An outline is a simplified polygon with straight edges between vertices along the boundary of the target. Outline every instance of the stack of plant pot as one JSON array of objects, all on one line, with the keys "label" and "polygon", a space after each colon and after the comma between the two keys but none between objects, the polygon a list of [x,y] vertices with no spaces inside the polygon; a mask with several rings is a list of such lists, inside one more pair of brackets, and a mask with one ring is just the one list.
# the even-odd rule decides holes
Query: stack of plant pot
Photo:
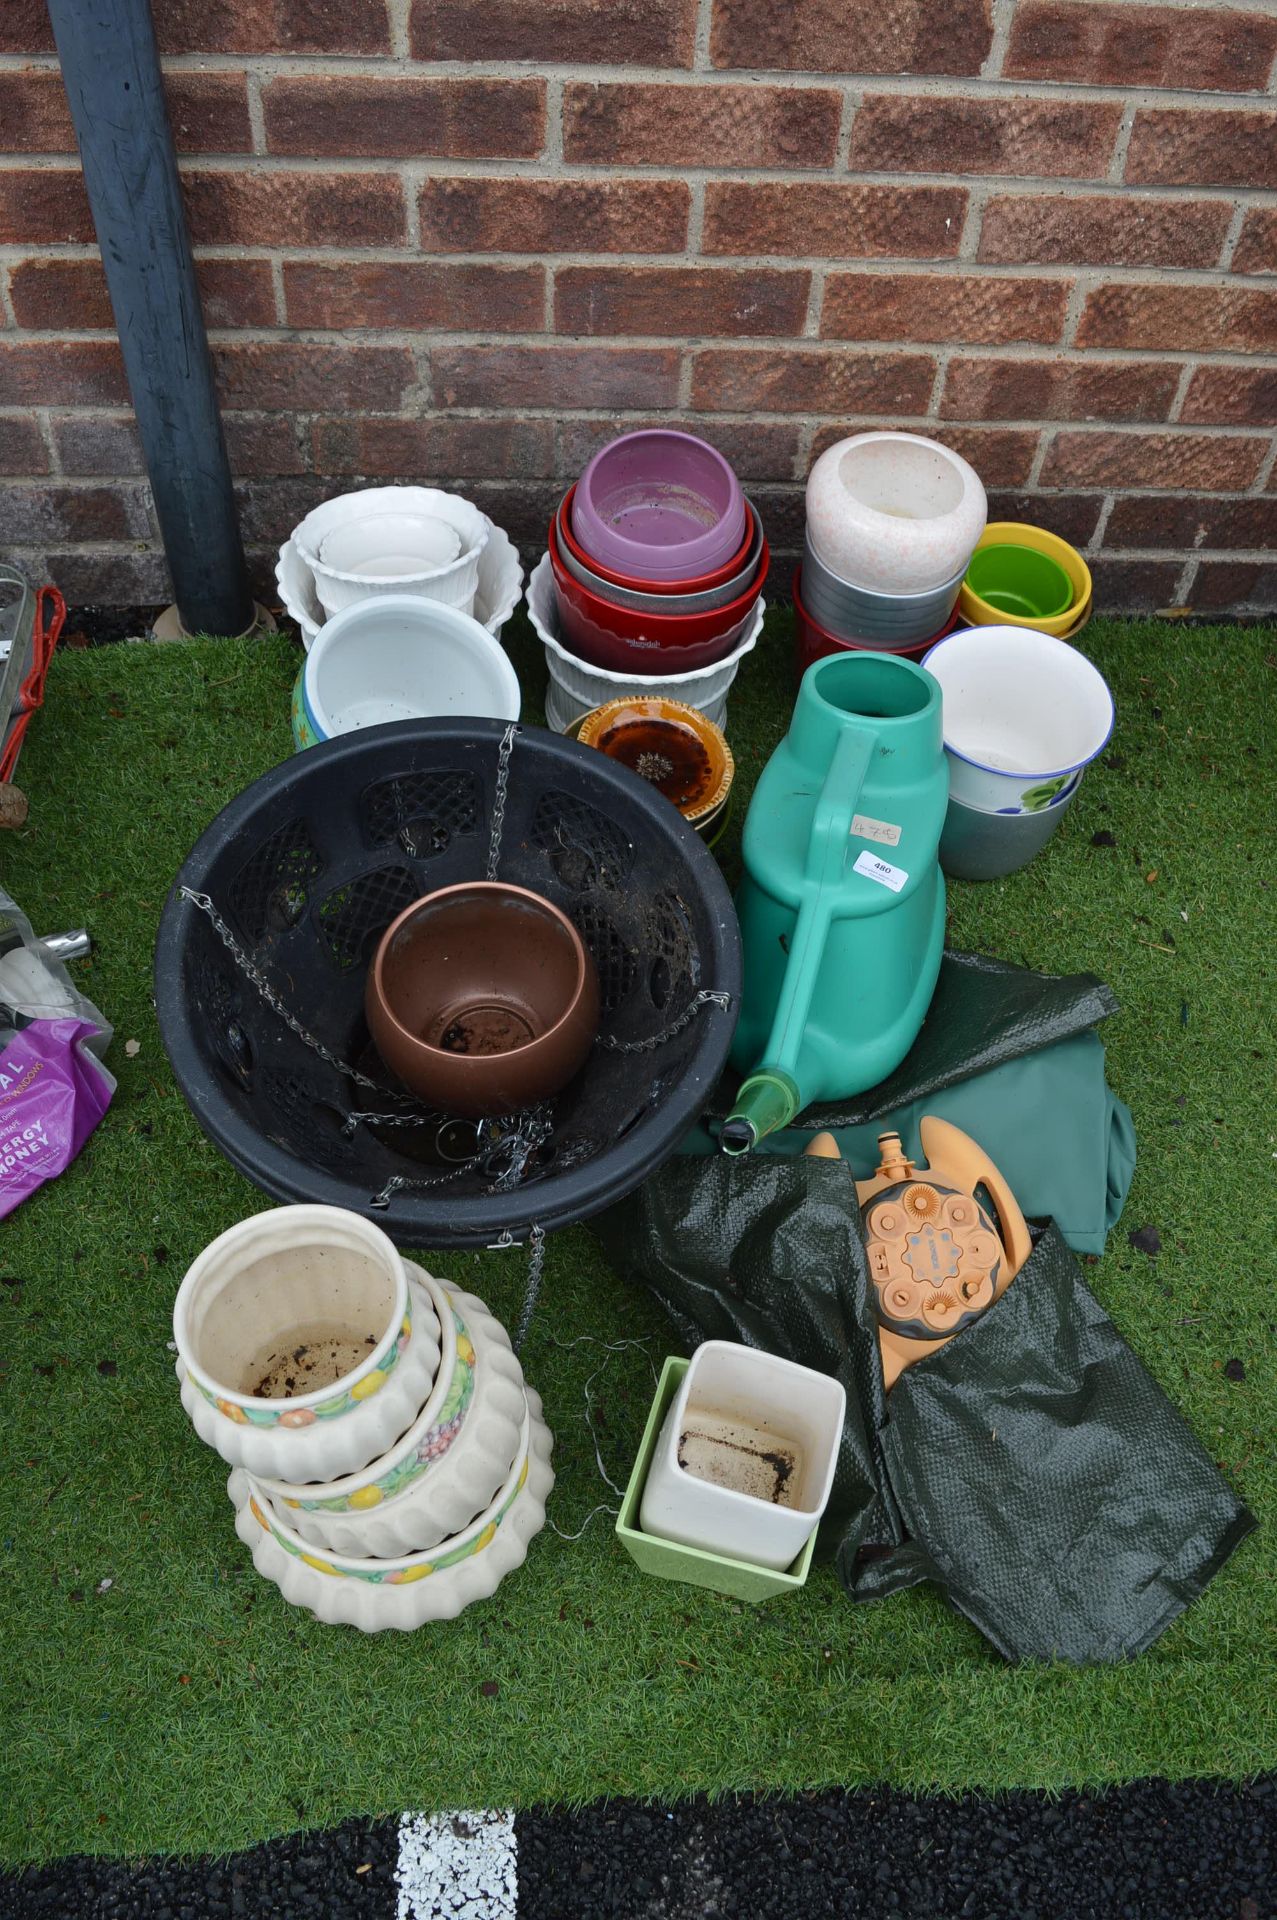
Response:
[{"label": "stack of plant pot", "polygon": [[955,624],[964,575],[988,519],[985,490],[973,468],[949,448],[911,433],[880,431],[853,435],[828,448],[815,462],[807,482],[805,555],[793,578],[798,672],[833,653],[871,650],[917,660]]},{"label": "stack of plant pot", "polygon": [[599,449],[562,501],[548,528],[548,551],[528,582],[528,613],[545,650],[548,673],[547,723],[561,733],[591,710],[626,695],[666,697],[693,706],[721,727],[731,686],[741,661],[761,633],[769,553],[759,516],[723,455],[698,437],[666,428],[626,434]]},{"label": "stack of plant pot", "polygon": [[503,1329],[480,1300],[405,1262],[381,1230],[342,1208],[308,1205],[281,1207],[243,1220],[204,1249],[186,1275],[174,1306],[174,1327],[183,1405],[196,1431],[233,1469],[228,1482],[238,1532],[260,1573],[326,1623],[346,1622],[370,1632],[452,1618],[519,1566],[546,1517],[552,1438]]}]

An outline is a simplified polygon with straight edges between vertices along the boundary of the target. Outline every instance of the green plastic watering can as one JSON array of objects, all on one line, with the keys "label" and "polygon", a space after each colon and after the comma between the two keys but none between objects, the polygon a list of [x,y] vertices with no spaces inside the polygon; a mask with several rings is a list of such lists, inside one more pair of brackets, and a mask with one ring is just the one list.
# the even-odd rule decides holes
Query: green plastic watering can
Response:
[{"label": "green plastic watering can", "polygon": [[815,1100],[846,1097],[877,1084],[901,1062],[918,1033],[935,987],[943,948],[945,892],[936,854],[948,800],[948,770],[943,747],[940,686],[923,668],[887,655],[867,652],[833,656],[812,664],[803,678],[789,729],[757,783],[742,839],[745,874],[736,899],[744,952],[743,1003],[732,1052],[732,1063],[747,1076],[719,1137],[724,1152],[744,1153]]}]

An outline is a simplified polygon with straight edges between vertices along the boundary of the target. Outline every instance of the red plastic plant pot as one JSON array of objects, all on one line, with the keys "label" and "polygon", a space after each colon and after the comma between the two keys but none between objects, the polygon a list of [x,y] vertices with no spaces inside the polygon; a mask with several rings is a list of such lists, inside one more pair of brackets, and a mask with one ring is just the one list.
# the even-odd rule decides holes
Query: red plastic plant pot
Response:
[{"label": "red plastic plant pot", "polygon": [[765,540],[757,576],[743,594],[726,606],[704,614],[662,616],[637,613],[607,601],[583,586],[562,564],[556,529],[551,525],[549,552],[564,642],[586,663],[621,673],[661,677],[693,671],[723,659],[739,644],[752,620],[769,561]]}]

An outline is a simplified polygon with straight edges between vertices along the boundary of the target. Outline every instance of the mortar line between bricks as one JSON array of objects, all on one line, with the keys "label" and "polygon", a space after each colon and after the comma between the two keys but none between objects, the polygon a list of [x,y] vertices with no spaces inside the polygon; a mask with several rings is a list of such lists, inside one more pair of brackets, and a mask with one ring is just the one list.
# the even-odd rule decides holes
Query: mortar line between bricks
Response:
[{"label": "mortar line between bricks", "polygon": [[812,265],[807,306],[804,318],[801,339],[819,340],[827,274],[822,265]]},{"label": "mortar line between bricks", "polygon": [[1037,491],[1044,466],[1055,437],[1055,427],[1045,426],[1041,430],[1038,442],[1025,484],[1030,491]]},{"label": "mortar line between bricks", "polygon": [[1085,352],[1085,348],[1079,349],[1077,343],[1077,334],[1085,304],[1097,283],[1084,272],[1080,272],[1070,288],[1066,304],[1065,315],[1060,337],[1061,345],[1074,351]]},{"label": "mortar line between bricks", "polygon": [[264,112],[261,97],[261,74],[255,70],[250,70],[245,73],[247,110],[250,132],[251,159],[260,159],[267,156],[267,141]]},{"label": "mortar line between bricks", "polygon": [[0,311],[3,315],[6,331],[10,330],[24,332],[18,325],[11,298],[9,263],[6,257],[0,260]]},{"label": "mortar line between bricks", "polygon": [[[287,320],[267,328],[209,331],[214,348],[324,346],[354,355],[425,347],[487,352],[503,349],[547,355],[568,351],[623,352],[637,349],[649,353],[686,349],[698,355],[721,354],[789,359],[816,354],[850,363],[877,358],[917,362],[945,352],[960,362],[990,360],[1037,365],[1050,358],[1081,371],[1132,366],[1138,369],[1167,368],[1191,363],[1204,368],[1266,373],[1274,370],[1274,362],[1243,353],[1199,350],[1068,349],[1055,342],[1025,343],[942,341],[849,341],[833,337],[754,336],[743,343],[730,334],[696,336],[582,335],[548,332],[493,335],[462,329],[432,329],[426,334],[401,328],[368,330],[315,329]],[[21,331],[14,340],[0,339],[0,370],[8,353],[34,349],[108,344],[116,337],[110,328],[57,333]],[[1185,424],[1200,432],[1249,435],[1271,431],[1266,424],[1199,421]],[[122,405],[107,398],[56,403],[90,409]],[[1125,424],[1151,429],[1172,424],[1167,413]],[[1087,415],[1078,423],[1102,428],[1122,421]],[[395,407],[365,409],[394,416]],[[741,410],[761,414],[769,410],[752,405]],[[553,286],[547,282],[546,301],[553,302]],[[1001,416],[991,415],[987,424],[1004,424]]]},{"label": "mortar line between bricks", "polygon": [[275,256],[270,259],[269,264],[273,297],[275,305],[277,327],[283,328],[287,327],[287,304],[282,260]]},{"label": "mortar line between bricks", "polygon": [[1189,359],[1181,367],[1178,382],[1167,413],[1167,421],[1172,424],[1180,421],[1183,406],[1191,380],[1196,373],[1198,363]]},{"label": "mortar line between bricks", "polygon": [[980,69],[979,81],[984,84],[1001,77],[1015,9],[1016,0],[993,0],[992,17],[992,33],[989,51]]},{"label": "mortar line between bricks", "polygon": [[836,178],[845,174],[849,169],[854,123],[862,101],[863,95],[860,89],[851,85],[842,87],[833,166],[833,173]]},{"label": "mortar line between bricks", "polygon": [[981,266],[977,257],[985,210],[990,196],[989,191],[983,184],[973,184],[969,193],[966,212],[958,244],[957,263],[966,266]]},{"label": "mortar line between bricks", "polygon": [[[704,88],[705,83],[809,91],[829,90],[850,85],[881,95],[972,98],[970,89],[979,88],[977,97],[1026,103],[1038,99],[1090,104],[1126,101],[1137,107],[1177,107],[1194,110],[1253,108],[1270,112],[1273,104],[1268,90],[1185,88],[1115,81],[1111,84],[954,74],[876,73],[853,69],[719,68],[705,69],[602,62],[586,66],[570,60],[402,60],[393,53],[374,54],[217,52],[211,51],[162,54],[163,70],[244,73],[253,62],[262,66],[264,79],[309,78],[533,81],[551,76],[602,84]],[[0,73],[35,68],[60,71],[55,54],[0,54]],[[1255,0],[1254,10],[1263,13],[1271,10],[1271,0]],[[1174,5],[1176,0],[1159,0],[1159,5]]]},{"label": "mortar line between bricks", "polygon": [[61,477],[63,472],[61,454],[54,431],[50,410],[46,408],[38,408],[35,416],[38,428],[49,456],[50,466],[50,477]]},{"label": "mortar line between bricks", "polygon": [[[428,164],[443,177],[465,179],[596,181],[611,184],[700,179],[712,184],[875,187],[895,191],[911,188],[970,188],[978,182],[993,191],[1015,196],[1100,197],[1126,204],[1148,201],[1173,203],[1204,199],[1269,209],[1274,203],[1273,189],[1204,183],[1165,184],[1116,182],[1098,176],[1027,173],[963,174],[929,170],[859,169],[835,175],[830,169],[720,163],[680,163],[672,171],[670,161],[607,163],[563,161],[562,172],[545,172],[543,155],[460,156],[419,154],[327,155],[272,153],[193,154],[181,156],[180,167],[185,174],[246,173],[265,178],[273,174],[360,175],[396,179],[401,168],[417,163]],[[46,171],[79,174],[79,165],[73,153],[22,153],[0,152],[0,172]],[[30,242],[41,247],[58,242]]]},{"label": "mortar line between bricks", "polygon": [[1136,107],[1128,102],[1123,110],[1116,137],[1107,177],[1110,184],[1117,185],[1123,183],[1126,161],[1136,116]]},{"label": "mortar line between bricks", "polygon": [[1199,555],[1193,552],[1186,559],[1178,575],[1172,604],[1179,606],[1186,605],[1201,564]]},{"label": "mortar line between bricks", "polygon": [[1223,241],[1218,265],[1221,272],[1230,271],[1240,237],[1249,209],[1244,203],[1240,202],[1235,208]]},{"label": "mortar line between bricks", "polygon": [[[625,407],[609,405],[571,409],[525,406],[494,410],[490,406],[431,408],[431,416],[437,423],[504,423],[511,412],[529,420],[592,422],[598,420],[645,423],[660,419],[679,409],[677,401],[673,407]],[[751,409],[747,415],[720,409],[695,409],[685,405],[682,410],[701,424],[729,429],[751,424],[792,428],[800,437],[809,423],[815,432],[830,424],[881,425],[881,414],[853,409],[826,409],[810,415]],[[1026,420],[930,420],[924,415],[894,414],[901,425],[932,426],[935,432],[1040,433],[1047,430],[1117,432],[1123,426],[1143,435],[1165,435],[1166,423],[1121,423]],[[133,416],[119,405],[73,407],[61,402],[48,409],[58,420],[71,422],[100,419],[127,425]],[[404,413],[356,406],[340,410],[339,418],[351,414],[390,427],[405,424]],[[1136,482],[1120,488],[1123,498],[1147,494],[1160,497],[1170,491],[1193,496],[1195,487],[1157,488]],[[1205,437],[1262,437],[1263,429],[1235,428],[1227,431],[1189,427],[1184,432]],[[274,419],[279,409],[259,405],[225,410],[232,419]],[[1211,489],[1212,498],[1251,500],[1263,489],[1256,481],[1244,488]],[[98,472],[70,477],[110,484],[144,477],[140,471],[127,477]],[[1045,492],[1103,492],[1112,482],[1089,485],[1066,483]],[[304,422],[331,419],[334,410],[311,406],[293,417]],[[242,478],[299,479],[325,477],[313,474],[275,475],[256,473]],[[0,408],[0,417],[29,418],[30,407]],[[6,484],[39,484],[43,476],[24,476]],[[783,475],[774,482],[762,477],[754,485],[785,485]],[[1017,489],[1028,482],[1005,482],[999,490]],[[553,476],[527,476],[530,483]],[[510,484],[523,485],[521,477]]]},{"label": "mortar line between bricks", "polygon": [[[1249,493],[1252,497],[1265,494],[1277,463],[1277,431],[1271,435],[1271,443],[1268,453],[1261,462],[1258,472]],[[1274,509],[1277,514],[1277,504]]]},{"label": "mortar line between bricks", "polygon": [[[934,341],[891,338],[844,340],[832,337],[809,340],[788,335],[755,335],[743,340],[731,331],[720,335],[586,334],[523,332],[488,334],[479,329],[433,327],[424,332],[416,327],[328,328],[291,324],[282,340],[278,328],[209,328],[209,340],[218,347],[309,344],[355,351],[421,344],[478,349],[525,349],[548,353],[577,350],[614,351],[636,348],[655,351],[686,347],[694,352],[789,358],[815,353],[852,360],[886,355],[924,359],[943,349],[957,356],[1031,362],[1068,352],[1067,364],[1083,369],[1111,364],[1178,365],[1190,360],[1211,366],[1267,371],[1277,368],[1277,359],[1239,349],[1095,347],[1064,349],[1059,341],[978,342],[947,339]],[[0,340],[0,355],[7,347],[108,341],[116,337],[112,328],[23,332],[17,341]],[[1268,429],[1247,424],[1200,422],[1214,431],[1256,432]]]},{"label": "mortar line between bricks", "polygon": [[711,47],[712,23],[714,8],[714,0],[697,0],[697,5],[692,62],[692,72],[708,77],[713,73]]},{"label": "mortar line between bricks", "polygon": [[[1218,268],[1118,266],[1100,262],[1032,263],[967,260],[955,254],[938,257],[770,254],[715,254],[702,254],[694,264],[726,278],[757,270],[798,273],[817,266],[841,273],[893,277],[971,277],[985,281],[1070,282],[1080,275],[1103,276],[1101,283],[1174,290],[1195,287],[1261,298],[1277,294],[1270,277],[1236,276]],[[611,267],[668,269],[690,264],[682,251],[642,252],[631,250],[589,252],[540,248],[525,252],[489,249],[415,254],[406,239],[397,243],[344,244],[201,242],[193,248],[196,262],[271,260],[278,257],[290,264],[333,265],[346,269],[367,265],[431,266],[436,269],[492,266],[515,270],[540,263],[601,269]],[[92,264],[101,257],[92,242],[0,242],[0,263],[23,264],[33,259]],[[1183,351],[1171,347],[1128,351]],[[1263,354],[1259,349],[1218,349]],[[61,328],[46,331],[82,331],[87,329]]]},{"label": "mortar line between bricks", "polygon": [[938,354],[936,368],[925,417],[930,421],[938,422],[940,418],[940,406],[944,388],[946,383],[951,356],[947,350],[942,349]]},{"label": "mortar line between bricks", "polygon": [[689,183],[689,203],[686,248],[687,258],[700,264],[703,260],[702,249],[706,195],[704,181],[694,180]]},{"label": "mortar line between bricks", "polygon": [[[411,60],[410,21],[411,0],[388,0],[387,9],[390,37],[390,57],[397,63],[408,64]],[[361,0],[355,0],[355,4],[361,4]]]},{"label": "mortar line between bricks", "polygon": [[546,86],[545,119],[545,133],[543,149],[543,161],[551,169],[551,177],[562,175],[564,164],[563,124],[563,98],[564,82],[561,76],[548,76]]},{"label": "mortar line between bricks", "polygon": [[1112,491],[1104,496],[1097,521],[1091,536],[1084,549],[1085,554],[1097,554],[1102,549],[1104,538],[1113,509],[1116,497]]},{"label": "mortar line between bricks", "polygon": [[405,239],[407,251],[415,255],[421,254],[421,231],[420,202],[427,181],[431,176],[429,164],[405,168],[403,183],[405,206]]}]

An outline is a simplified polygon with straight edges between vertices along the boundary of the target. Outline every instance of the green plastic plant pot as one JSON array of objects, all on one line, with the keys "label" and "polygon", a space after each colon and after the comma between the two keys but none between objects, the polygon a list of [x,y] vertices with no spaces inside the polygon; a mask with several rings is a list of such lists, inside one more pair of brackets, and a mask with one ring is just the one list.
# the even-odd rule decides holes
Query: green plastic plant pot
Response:
[{"label": "green plastic plant pot", "polygon": [[967,583],[982,600],[1008,615],[1039,619],[1066,613],[1073,601],[1073,587],[1063,567],[1051,555],[1026,546],[1008,544],[980,547],[973,556],[966,575]]},{"label": "green plastic plant pot", "polygon": [[750,1563],[673,1543],[643,1532],[637,1524],[641,1497],[666,1412],[675,1397],[690,1363],[685,1357],[671,1356],[665,1360],[655,1397],[615,1526],[616,1535],[641,1570],[654,1576],[703,1587],[754,1605],[805,1586],[815,1550],[816,1528],[795,1561],[785,1571],[773,1571]]}]

